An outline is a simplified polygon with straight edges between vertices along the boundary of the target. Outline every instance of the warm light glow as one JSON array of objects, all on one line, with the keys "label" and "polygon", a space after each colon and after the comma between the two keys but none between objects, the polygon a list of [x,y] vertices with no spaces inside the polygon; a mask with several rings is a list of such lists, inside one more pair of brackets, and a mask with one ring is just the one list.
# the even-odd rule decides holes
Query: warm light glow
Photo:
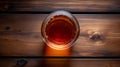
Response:
[{"label": "warm light glow", "polygon": [[53,49],[58,50],[64,50],[69,48],[73,45],[65,44],[60,44],[62,45],[55,44],[51,42],[47,43],[47,45]]},{"label": "warm light glow", "polygon": [[45,50],[45,56],[70,56],[71,50],[71,48],[66,49],[62,50],[58,50],[50,47],[46,45]]}]

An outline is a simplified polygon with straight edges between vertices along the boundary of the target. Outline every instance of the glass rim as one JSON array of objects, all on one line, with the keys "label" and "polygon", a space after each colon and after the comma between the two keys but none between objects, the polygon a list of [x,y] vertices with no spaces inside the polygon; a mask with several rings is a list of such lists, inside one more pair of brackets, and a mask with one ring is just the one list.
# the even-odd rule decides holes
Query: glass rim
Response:
[{"label": "glass rim", "polygon": [[[61,50],[69,48],[72,46],[73,46],[73,44],[77,39],[79,36],[80,28],[79,23],[75,17],[76,16],[73,16],[70,12],[63,10],[58,10],[56,11],[55,11],[49,14],[44,20],[41,27],[42,38],[45,43],[50,47],[58,50]],[[47,24],[51,19],[52,18],[57,15],[62,15],[67,17],[73,21],[75,25],[76,29],[76,33],[74,37],[68,44],[62,45],[63,44],[59,45],[56,45],[48,40],[46,36],[45,29],[47,25]]]}]

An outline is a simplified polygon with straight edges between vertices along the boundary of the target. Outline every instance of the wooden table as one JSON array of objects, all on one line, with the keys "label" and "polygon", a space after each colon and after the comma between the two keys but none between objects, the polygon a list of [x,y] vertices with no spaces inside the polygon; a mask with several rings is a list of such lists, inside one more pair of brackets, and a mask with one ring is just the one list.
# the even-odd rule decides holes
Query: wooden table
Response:
[{"label": "wooden table", "polygon": [[[80,27],[80,34],[77,40],[74,44],[72,54],[71,56],[76,57],[113,57],[120,56],[120,30],[120,14],[99,14],[93,13],[95,14],[89,13],[89,12],[120,12],[120,9],[119,0],[100,0],[102,1],[94,0],[90,0],[92,1],[86,0],[80,0],[82,1],[74,0],[67,0],[65,1],[57,0],[53,2],[48,0],[41,1],[37,0],[20,0],[22,1],[14,0],[1,0],[0,3],[0,10],[2,11],[26,11],[25,14],[19,13],[21,14],[15,13],[4,13],[4,12],[0,14],[0,56],[43,56],[44,43],[43,42],[41,36],[41,25],[46,16],[48,16],[50,12],[57,10],[61,10],[59,9],[70,11],[77,19],[79,23]],[[98,60],[91,60],[71,59],[71,67],[120,67],[120,61],[118,60],[102,60],[104,59]],[[3,59],[1,60],[0,61],[0,67],[14,67],[19,59]],[[28,67],[38,67],[41,65],[38,63],[42,61],[39,59],[26,59],[29,63],[25,66]],[[86,12],[86,13],[82,14],[79,12]],[[31,13],[27,13],[27,11],[30,11]],[[38,12],[38,14],[36,13],[34,12]],[[32,12],[32,10],[33,11],[33,15]]]},{"label": "wooden table", "polygon": [[[73,45],[73,55],[76,56],[113,56],[120,56],[120,48],[119,44],[120,38],[120,32],[119,28],[120,24],[120,18],[119,20],[120,15],[118,14],[74,14],[74,16],[78,19],[80,27],[80,34],[77,40]],[[1,14],[0,19],[0,42],[0,54],[3,55],[32,55],[39,56],[43,55],[41,53],[44,46],[44,45],[41,38],[41,24],[45,18],[48,14]],[[95,32],[99,33],[98,37],[95,37],[97,36],[93,33],[97,33]]]}]

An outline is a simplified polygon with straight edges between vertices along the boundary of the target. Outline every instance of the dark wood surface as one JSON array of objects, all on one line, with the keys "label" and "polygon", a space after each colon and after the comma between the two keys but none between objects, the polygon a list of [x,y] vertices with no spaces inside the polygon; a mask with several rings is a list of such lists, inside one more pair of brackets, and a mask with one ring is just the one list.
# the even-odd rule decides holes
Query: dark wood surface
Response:
[{"label": "dark wood surface", "polygon": [[[120,61],[118,60],[84,60],[76,59],[78,60],[72,59],[71,58],[70,63],[69,65],[71,65],[67,67],[120,67],[120,63],[119,65]],[[19,67],[19,65],[16,65],[16,64],[19,59],[12,59],[14,60],[10,59],[8,60],[0,60],[0,66],[3,67]],[[41,63],[39,62],[42,60],[36,59],[38,60],[32,59],[24,59],[27,60],[27,64],[23,66],[26,67],[41,67]],[[53,59],[49,60],[54,62],[52,63],[57,62],[63,61],[63,62],[66,60],[51,60]],[[54,67],[59,67],[61,66],[59,65],[51,65]],[[62,66],[60,67],[65,67],[66,66]]]},{"label": "dark wood surface", "polygon": [[[91,57],[91,56],[95,57],[99,57],[116,56],[120,56],[120,35],[120,15],[118,14],[73,14],[77,19],[79,21],[80,29],[80,34],[77,40],[73,45],[73,49],[72,56],[82,56],[87,57],[85,56]],[[0,17],[0,55],[4,56],[14,56],[12,55],[19,56],[28,56],[26,55],[33,56],[42,56],[43,48],[44,50],[44,45],[42,41],[41,34],[41,25],[43,21],[48,14],[1,14]],[[96,34],[98,34],[97,38],[96,35]]]},{"label": "dark wood surface", "polygon": [[63,10],[67,10],[73,12],[120,12],[120,7],[119,0],[57,0],[53,1],[49,0],[1,0],[0,3],[0,10],[3,11],[51,11],[63,9]]},{"label": "dark wood surface", "polygon": [[[72,56],[87,57],[111,57],[120,56],[120,29],[120,14],[74,14],[77,19],[78,19],[80,26],[80,34],[76,42],[75,42],[73,47]],[[43,53],[44,45],[41,38],[41,25],[43,21],[48,14],[0,14],[0,56],[43,56]],[[30,11],[47,12],[51,12],[55,10],[67,10],[71,12],[120,12],[120,7],[119,0],[57,0],[53,1],[49,0],[0,0],[0,11]],[[102,60],[104,59],[94,60],[95,59],[87,60],[89,59],[83,60],[82,60],[78,58],[76,59],[71,59],[70,67],[120,67],[120,61],[118,60]],[[16,65],[17,61],[22,59],[0,59],[0,67],[21,67],[18,65]],[[25,59],[28,63],[23,67],[41,67],[41,59]],[[52,66],[55,67],[55,65]],[[100,34],[98,35],[95,34]]]}]

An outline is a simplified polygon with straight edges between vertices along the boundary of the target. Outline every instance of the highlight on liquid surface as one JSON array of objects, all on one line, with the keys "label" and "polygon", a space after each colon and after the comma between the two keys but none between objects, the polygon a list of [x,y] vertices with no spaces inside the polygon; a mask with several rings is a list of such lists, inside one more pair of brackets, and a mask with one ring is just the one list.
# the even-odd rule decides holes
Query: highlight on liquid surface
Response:
[{"label": "highlight on liquid surface", "polygon": [[46,34],[48,40],[53,43],[59,45],[63,44],[67,44],[71,42],[74,38],[76,35],[76,31],[77,31],[74,21],[72,21],[69,17],[62,15],[57,15],[55,16],[49,20],[47,25],[46,26],[45,30]]}]

